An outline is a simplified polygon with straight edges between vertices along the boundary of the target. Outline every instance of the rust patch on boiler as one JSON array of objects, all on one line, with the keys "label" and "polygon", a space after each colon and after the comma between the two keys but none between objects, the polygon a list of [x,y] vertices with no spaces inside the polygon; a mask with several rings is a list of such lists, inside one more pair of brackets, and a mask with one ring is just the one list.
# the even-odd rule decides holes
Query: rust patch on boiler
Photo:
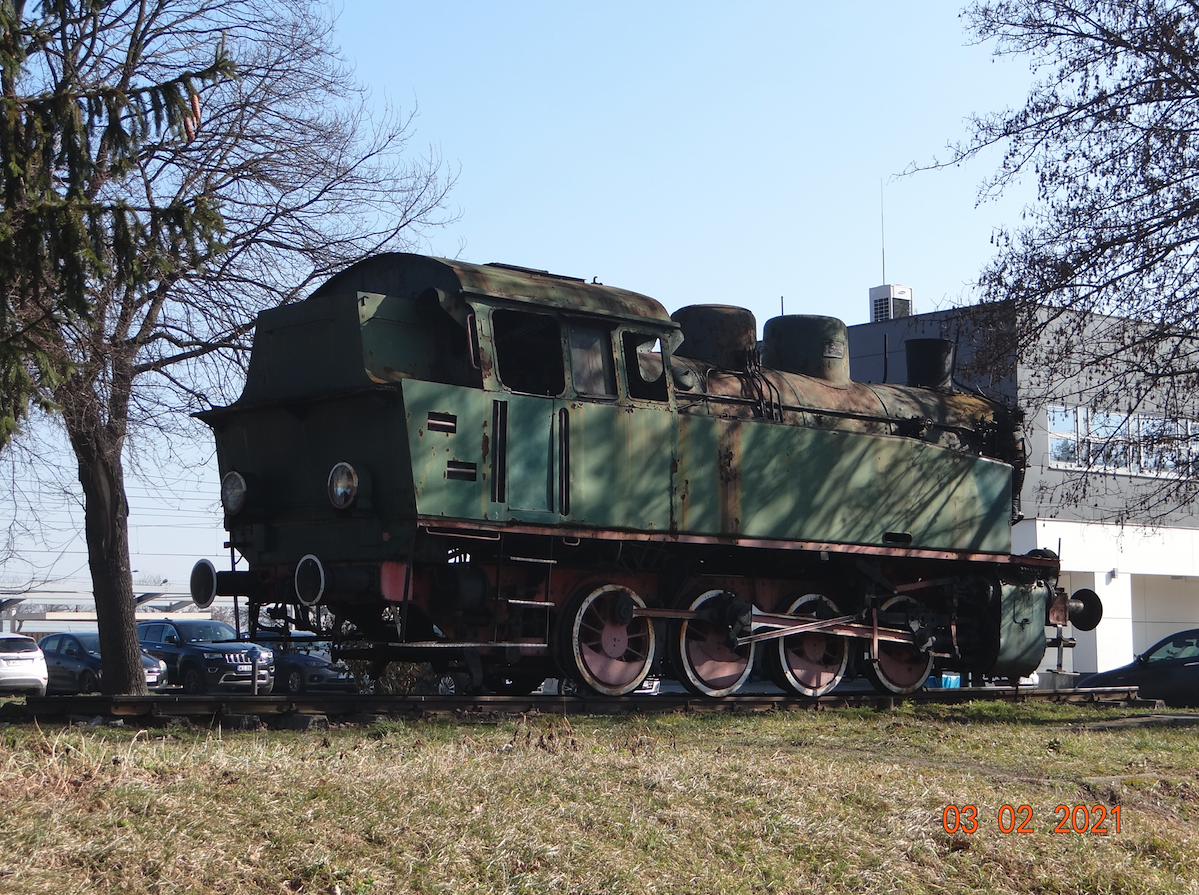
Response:
[{"label": "rust patch on boiler", "polygon": [[720,491],[720,529],[722,534],[734,534],[739,531],[742,494],[741,453],[741,420],[721,420],[718,435],[718,460],[717,464],[718,484]]}]

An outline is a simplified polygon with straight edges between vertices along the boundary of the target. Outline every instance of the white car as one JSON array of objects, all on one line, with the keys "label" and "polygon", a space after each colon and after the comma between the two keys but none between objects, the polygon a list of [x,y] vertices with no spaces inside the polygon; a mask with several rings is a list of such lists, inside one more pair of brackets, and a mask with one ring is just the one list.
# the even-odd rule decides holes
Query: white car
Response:
[{"label": "white car", "polygon": [[0,694],[21,694],[41,696],[45,695],[47,684],[47,667],[44,655],[35,640],[27,636],[16,634],[0,634]]}]

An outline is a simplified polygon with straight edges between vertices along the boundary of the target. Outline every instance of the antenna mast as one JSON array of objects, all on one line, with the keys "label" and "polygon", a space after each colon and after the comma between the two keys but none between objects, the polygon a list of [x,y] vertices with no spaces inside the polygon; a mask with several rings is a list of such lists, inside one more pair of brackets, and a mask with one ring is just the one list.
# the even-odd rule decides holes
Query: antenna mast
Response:
[{"label": "antenna mast", "polygon": [[885,268],[885,213],[883,189],[884,181],[880,177],[880,238],[882,261],[882,283],[887,283]]}]

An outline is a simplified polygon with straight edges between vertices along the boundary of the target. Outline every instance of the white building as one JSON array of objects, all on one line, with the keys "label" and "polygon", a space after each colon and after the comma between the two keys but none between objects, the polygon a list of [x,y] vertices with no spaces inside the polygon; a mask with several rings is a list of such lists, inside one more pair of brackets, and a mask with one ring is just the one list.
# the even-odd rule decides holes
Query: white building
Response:
[{"label": "white building", "polygon": [[[1077,398],[1044,402],[1046,384],[1035,370],[991,365],[985,375],[970,360],[993,345],[993,334],[984,333],[968,308],[885,320],[849,327],[851,374],[857,382],[905,382],[905,339],[946,338],[957,343],[955,385],[976,387],[990,396],[1012,400],[1030,412],[1024,424],[1029,464],[1021,493],[1023,518],[1013,526],[1013,553],[1022,554],[1037,548],[1054,550],[1061,557],[1063,573],[1060,583],[1070,594],[1082,587],[1094,590],[1103,600],[1103,620],[1093,632],[1074,632],[1079,645],[1065,656],[1064,668],[1084,672],[1123,666],[1168,633],[1199,626],[1199,518],[1189,510],[1161,504],[1153,513],[1128,512],[1139,496],[1160,491],[1166,480],[1192,473],[1186,435],[1199,435],[1199,423],[1154,413],[1151,402],[1139,401],[1140,413],[1098,413],[1087,408],[1086,386],[1063,389],[1055,382],[1056,393],[1075,391]],[[1178,433],[1181,426],[1181,439],[1162,439],[1162,432]],[[1057,664],[1055,650],[1042,668]],[[1197,405],[1192,420],[1199,420]]]}]

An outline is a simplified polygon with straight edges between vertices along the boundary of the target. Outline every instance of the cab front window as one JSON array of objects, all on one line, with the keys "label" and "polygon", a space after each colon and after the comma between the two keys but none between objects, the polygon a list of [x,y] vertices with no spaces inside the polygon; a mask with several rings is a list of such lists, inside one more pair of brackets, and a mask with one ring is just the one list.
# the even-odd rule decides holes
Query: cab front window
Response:
[{"label": "cab front window", "polygon": [[610,334],[606,328],[574,324],[570,326],[570,349],[572,373],[575,391],[581,396],[602,397],[616,397],[616,382]]},{"label": "cab front window", "polygon": [[666,401],[668,396],[663,357],[663,351],[660,339],[656,336],[632,332],[623,335],[624,359],[629,396],[633,398],[655,401]]}]

